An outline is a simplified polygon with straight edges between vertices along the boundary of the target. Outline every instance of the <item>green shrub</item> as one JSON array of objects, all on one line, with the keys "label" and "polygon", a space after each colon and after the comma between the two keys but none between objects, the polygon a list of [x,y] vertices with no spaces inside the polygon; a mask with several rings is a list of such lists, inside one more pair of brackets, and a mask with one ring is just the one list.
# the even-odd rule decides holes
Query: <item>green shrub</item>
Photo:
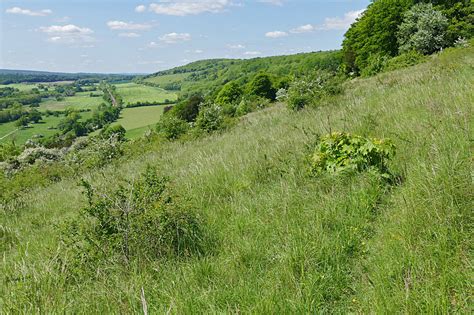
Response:
[{"label": "green shrub", "polygon": [[270,100],[266,98],[261,97],[254,95],[247,95],[245,96],[244,96],[239,104],[236,108],[235,116],[242,116],[254,111],[267,107],[270,103]]},{"label": "green shrub", "polygon": [[421,53],[415,51],[411,51],[402,54],[387,61],[383,70],[386,71],[390,71],[399,69],[415,65],[422,62],[425,58]]},{"label": "green shrub", "polygon": [[104,138],[116,137],[118,139],[117,140],[121,141],[125,140],[125,135],[126,131],[124,127],[123,126],[119,124],[114,124],[116,125],[109,125],[103,128],[100,134]]},{"label": "green shrub", "polygon": [[248,86],[248,92],[249,94],[258,96],[272,100],[274,100],[276,96],[276,91],[273,87],[272,81],[269,75],[264,73],[259,73],[251,81]]},{"label": "green shrub", "polygon": [[216,104],[223,105],[221,106],[237,103],[240,99],[243,92],[242,88],[240,86],[237,82],[233,81],[228,83],[219,91],[219,92],[215,100]]},{"label": "green shrub", "polygon": [[196,119],[200,109],[200,105],[205,101],[200,95],[194,95],[172,107],[171,112],[178,118],[187,122],[194,122]]},{"label": "green shrub", "polygon": [[184,134],[189,130],[189,124],[185,121],[177,117],[170,112],[161,117],[159,121],[156,126],[156,131],[165,138],[169,140],[173,140],[177,139]]},{"label": "green shrub", "polygon": [[295,111],[300,110],[306,106],[316,104],[318,100],[326,96],[338,94],[342,92],[342,84],[343,80],[342,77],[337,76],[332,73],[324,71],[319,71],[310,76],[306,76],[295,80],[291,83],[286,96],[288,108]]},{"label": "green shrub", "polygon": [[330,173],[338,173],[348,171],[363,171],[371,169],[379,172],[383,177],[390,178],[391,175],[388,169],[387,162],[395,153],[395,147],[389,139],[374,139],[353,135],[346,133],[335,132],[319,138],[313,152],[310,157],[310,169],[312,174],[317,175],[325,172]]},{"label": "green shrub", "polygon": [[378,53],[373,55],[372,55],[368,58],[367,62],[367,66],[361,71],[361,75],[366,77],[374,75],[383,71],[389,59],[389,57]]},{"label": "green shrub", "polygon": [[66,246],[70,261],[69,269],[73,272],[83,272],[104,264],[123,264],[127,265],[133,261],[150,261],[163,258],[186,257],[204,254],[204,232],[202,220],[192,211],[184,209],[174,202],[167,189],[168,178],[157,175],[156,168],[148,167],[135,181],[127,181],[114,190],[100,189],[95,188],[86,181],[82,181],[88,203],[79,219],[67,223],[62,232],[62,241]]},{"label": "green shrub", "polygon": [[221,129],[224,123],[224,117],[222,107],[216,104],[210,104],[206,105],[203,105],[196,120],[196,127],[204,131],[209,132],[215,131]]}]

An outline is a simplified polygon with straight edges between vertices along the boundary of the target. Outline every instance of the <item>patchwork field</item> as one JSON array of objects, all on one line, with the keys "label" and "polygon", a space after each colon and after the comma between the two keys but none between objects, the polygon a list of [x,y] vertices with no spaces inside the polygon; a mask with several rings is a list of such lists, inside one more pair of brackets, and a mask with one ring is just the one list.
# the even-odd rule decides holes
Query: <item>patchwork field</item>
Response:
[{"label": "patchwork field", "polygon": [[160,103],[164,102],[165,100],[176,101],[177,97],[176,93],[171,92],[164,90],[160,88],[137,84],[135,83],[126,83],[124,84],[116,84],[118,94],[122,96],[124,105],[131,104],[139,102],[147,102],[151,103],[155,102]]},{"label": "patchwork field", "polygon": [[[90,94],[91,92],[80,92],[73,96],[69,97],[65,97],[64,100],[58,101],[53,98],[46,99],[40,103],[40,110],[47,110],[60,111],[69,108],[80,110],[81,109],[93,109],[97,107],[104,102],[103,98],[101,96],[95,97],[91,97]],[[94,91],[93,93],[97,95],[103,93],[99,91]]]},{"label": "patchwork field", "polygon": [[162,115],[164,106],[162,105],[160,106],[151,106],[131,108],[127,108],[122,111],[122,117],[116,122],[123,126],[127,131],[127,138],[135,138],[141,136],[144,132],[157,123],[161,115]]}]

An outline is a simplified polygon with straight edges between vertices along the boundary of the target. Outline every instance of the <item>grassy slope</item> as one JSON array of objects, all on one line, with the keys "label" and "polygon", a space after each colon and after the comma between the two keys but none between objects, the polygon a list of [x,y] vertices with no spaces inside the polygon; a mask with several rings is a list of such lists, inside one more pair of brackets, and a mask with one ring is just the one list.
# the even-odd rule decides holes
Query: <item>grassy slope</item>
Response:
[{"label": "grassy slope", "polygon": [[[213,255],[182,261],[160,261],[150,266],[141,266],[127,271],[116,268],[98,274],[95,280],[80,279],[79,283],[65,282],[63,274],[54,271],[52,261],[62,249],[58,247],[55,225],[76,214],[85,202],[76,181],[65,181],[34,192],[24,198],[25,208],[3,219],[2,223],[18,241],[15,247],[5,252],[0,273],[5,277],[0,290],[0,304],[5,311],[124,313],[141,311],[140,288],[144,288],[150,312],[200,313],[231,312],[274,313],[332,312],[425,313],[468,312],[469,306],[472,253],[469,245],[472,214],[472,114],[474,75],[474,49],[448,52],[426,64],[368,79],[360,79],[350,82],[346,93],[318,109],[292,113],[280,106],[246,116],[241,123],[229,132],[193,142],[160,145],[137,158],[121,160],[98,174],[85,175],[95,183],[111,185],[119,176],[131,178],[150,164],[157,165],[163,174],[171,176],[176,190],[207,219],[209,228],[217,237]],[[315,133],[325,133],[331,130],[343,130],[365,135],[393,138],[399,152],[390,167],[405,178],[401,186],[386,190],[368,175],[344,178],[307,178],[304,168],[305,146]]]},{"label": "grassy slope", "polygon": [[143,85],[132,83],[128,83],[124,84],[116,84],[117,92],[122,96],[124,104],[140,102],[162,102],[168,99],[172,101],[176,100],[177,97],[175,93],[169,92],[159,88]]}]

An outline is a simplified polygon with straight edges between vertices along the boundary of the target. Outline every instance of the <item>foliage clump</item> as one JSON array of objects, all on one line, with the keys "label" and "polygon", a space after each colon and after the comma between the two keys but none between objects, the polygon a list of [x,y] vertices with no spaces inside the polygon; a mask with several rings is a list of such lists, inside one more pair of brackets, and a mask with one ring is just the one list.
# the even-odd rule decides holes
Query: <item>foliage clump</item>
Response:
[{"label": "foliage clump", "polygon": [[432,4],[417,4],[404,14],[404,18],[403,22],[400,26],[397,35],[400,52],[405,53],[414,50],[426,55],[431,54],[444,48],[447,43],[446,34],[448,27],[448,19],[440,12],[434,9]]},{"label": "foliage clump", "polygon": [[162,116],[156,126],[156,131],[165,138],[169,140],[175,140],[184,134],[189,130],[189,124],[185,121],[176,116],[173,113],[169,112]]},{"label": "foliage clump", "polygon": [[359,172],[369,170],[374,170],[380,173],[384,177],[390,178],[391,176],[387,163],[395,154],[395,147],[389,139],[383,139],[367,138],[347,133],[335,132],[320,137],[310,157],[310,170],[312,174],[317,175],[323,173],[339,173],[349,171],[355,171]]},{"label": "foliage clump", "polygon": [[63,230],[63,236],[62,240],[68,251],[69,267],[81,272],[93,268],[97,268],[102,264],[123,264],[127,265],[133,262],[145,262],[160,259],[187,257],[204,254],[204,240],[205,236],[203,222],[195,212],[180,206],[168,191],[168,179],[159,175],[154,167],[148,167],[138,179],[121,184],[116,190],[97,189],[83,179],[82,183],[89,204],[83,209],[80,218],[67,224]]}]

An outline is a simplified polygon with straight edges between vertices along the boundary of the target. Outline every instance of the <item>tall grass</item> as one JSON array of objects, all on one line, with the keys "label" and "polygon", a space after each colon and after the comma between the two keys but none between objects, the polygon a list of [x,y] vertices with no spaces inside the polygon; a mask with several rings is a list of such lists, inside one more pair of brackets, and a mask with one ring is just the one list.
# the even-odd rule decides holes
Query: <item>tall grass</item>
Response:
[{"label": "tall grass", "polygon": [[[472,291],[472,122],[474,71],[474,48],[448,51],[417,67],[348,82],[345,94],[326,101],[321,107],[292,113],[280,105],[245,116],[239,124],[228,132],[184,143],[159,144],[136,158],[123,160],[100,171],[83,176],[97,186],[114,186],[118,178],[134,178],[149,164],[157,166],[162,175],[169,176],[174,189],[205,218],[216,241],[209,256],[159,261],[127,267],[113,265],[89,278],[71,279],[56,263],[63,257],[56,226],[76,215],[87,202],[75,180],[68,180],[34,191],[23,198],[23,207],[12,213],[1,213],[2,252],[0,302],[2,312],[87,313],[141,313],[141,290],[143,286],[149,313],[291,313],[326,312],[427,313],[470,312]],[[397,154],[389,166],[402,180],[398,186],[388,186],[372,174],[308,177],[305,146],[321,134],[337,130],[381,138],[391,138],[397,146]]]}]

